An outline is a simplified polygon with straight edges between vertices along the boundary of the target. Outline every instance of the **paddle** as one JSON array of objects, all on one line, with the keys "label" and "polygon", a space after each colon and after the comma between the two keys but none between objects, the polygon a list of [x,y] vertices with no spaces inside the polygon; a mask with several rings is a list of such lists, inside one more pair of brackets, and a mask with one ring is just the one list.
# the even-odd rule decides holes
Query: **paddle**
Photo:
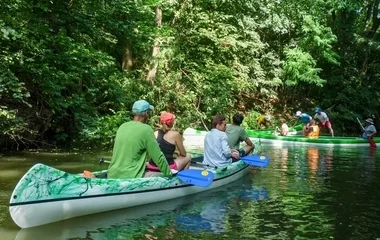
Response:
[{"label": "paddle", "polygon": [[[370,147],[376,148],[377,146],[372,137],[368,137],[368,142],[369,140]],[[358,117],[356,117],[356,118],[359,123],[361,127],[363,132],[366,130],[364,128]]]},{"label": "paddle", "polygon": [[[195,186],[206,187],[210,186],[213,182],[214,176],[213,172],[207,171],[208,170],[190,169],[186,169],[176,172],[178,173],[172,174],[177,176],[180,180],[184,182]],[[111,162],[103,159],[105,158],[100,158],[99,160],[99,164],[105,163],[109,163]]]},{"label": "paddle", "polygon": [[268,156],[260,155],[249,155],[239,158],[244,161],[247,164],[253,166],[261,167],[265,167],[269,165],[269,162],[270,160]]}]

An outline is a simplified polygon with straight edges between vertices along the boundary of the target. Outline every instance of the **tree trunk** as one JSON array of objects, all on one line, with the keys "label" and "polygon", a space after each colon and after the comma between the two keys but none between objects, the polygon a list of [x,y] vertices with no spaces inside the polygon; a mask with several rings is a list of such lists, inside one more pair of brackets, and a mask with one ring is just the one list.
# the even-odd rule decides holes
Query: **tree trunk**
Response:
[{"label": "tree trunk", "polygon": [[[150,66],[150,69],[147,76],[147,81],[153,83],[156,77],[157,69],[158,65],[158,61],[157,56],[159,53],[160,50],[159,43],[157,35],[153,45],[152,58]],[[162,10],[158,5],[155,12],[156,16],[155,19],[157,28],[161,28],[162,24]]]},{"label": "tree trunk", "polygon": [[377,31],[380,25],[380,17],[378,16],[379,12],[379,10],[380,0],[375,0],[372,9],[371,7],[372,13],[372,24],[371,28],[367,33],[367,37],[369,38],[373,38]]}]

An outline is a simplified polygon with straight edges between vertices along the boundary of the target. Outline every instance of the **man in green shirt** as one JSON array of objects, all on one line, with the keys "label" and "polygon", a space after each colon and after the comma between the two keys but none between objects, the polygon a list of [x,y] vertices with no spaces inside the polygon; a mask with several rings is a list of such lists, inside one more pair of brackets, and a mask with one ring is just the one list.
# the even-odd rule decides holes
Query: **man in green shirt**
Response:
[{"label": "man in green shirt", "polygon": [[[245,129],[240,126],[244,119],[244,115],[237,113],[233,116],[233,124],[228,125],[226,131],[227,136],[229,141],[229,145],[231,149],[234,149],[239,151],[239,153],[240,157],[244,156],[248,154],[254,149],[254,145],[250,139],[247,135]],[[243,141],[247,144],[245,147],[240,149],[240,142],[244,142]]]},{"label": "man in green shirt", "polygon": [[146,123],[149,117],[149,112],[155,108],[144,100],[138,100],[133,104],[132,111],[134,116],[133,121],[126,122],[120,126],[117,132],[113,149],[112,159],[108,169],[108,178],[139,178],[144,177],[146,165],[146,159],[148,154],[154,162],[165,176],[171,176],[172,174],[165,157],[161,151],[154,135],[153,129]]}]

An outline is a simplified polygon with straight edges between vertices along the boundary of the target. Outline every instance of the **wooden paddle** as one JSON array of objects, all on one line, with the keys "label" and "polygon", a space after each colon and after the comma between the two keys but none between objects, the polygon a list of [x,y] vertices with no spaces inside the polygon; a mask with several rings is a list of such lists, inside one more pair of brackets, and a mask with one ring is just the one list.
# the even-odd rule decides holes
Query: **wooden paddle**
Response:
[{"label": "wooden paddle", "polygon": [[[173,174],[173,176],[177,176],[181,181],[195,186],[206,187],[210,186],[214,180],[214,176],[213,172],[205,170],[195,169],[185,169]],[[104,160],[104,158],[100,158],[99,160],[99,164],[106,163],[110,163],[111,161]]]},{"label": "wooden paddle", "polygon": [[[372,137],[368,137],[368,142],[369,140],[370,147],[376,148],[377,146]],[[356,117],[356,118],[359,123],[361,127],[363,132],[366,130],[364,128],[358,117]]]}]

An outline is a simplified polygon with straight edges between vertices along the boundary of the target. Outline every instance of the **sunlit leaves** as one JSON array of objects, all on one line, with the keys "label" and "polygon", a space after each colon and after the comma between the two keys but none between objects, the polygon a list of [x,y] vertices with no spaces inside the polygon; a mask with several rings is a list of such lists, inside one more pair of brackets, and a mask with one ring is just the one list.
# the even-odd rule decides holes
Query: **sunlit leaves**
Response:
[{"label": "sunlit leaves", "polygon": [[318,74],[321,70],[320,68],[316,68],[316,62],[310,54],[304,52],[298,48],[290,49],[286,50],[286,60],[284,64],[284,67],[286,78],[285,84],[289,86],[293,86],[302,82],[314,84],[321,87],[325,80],[321,79]]}]

